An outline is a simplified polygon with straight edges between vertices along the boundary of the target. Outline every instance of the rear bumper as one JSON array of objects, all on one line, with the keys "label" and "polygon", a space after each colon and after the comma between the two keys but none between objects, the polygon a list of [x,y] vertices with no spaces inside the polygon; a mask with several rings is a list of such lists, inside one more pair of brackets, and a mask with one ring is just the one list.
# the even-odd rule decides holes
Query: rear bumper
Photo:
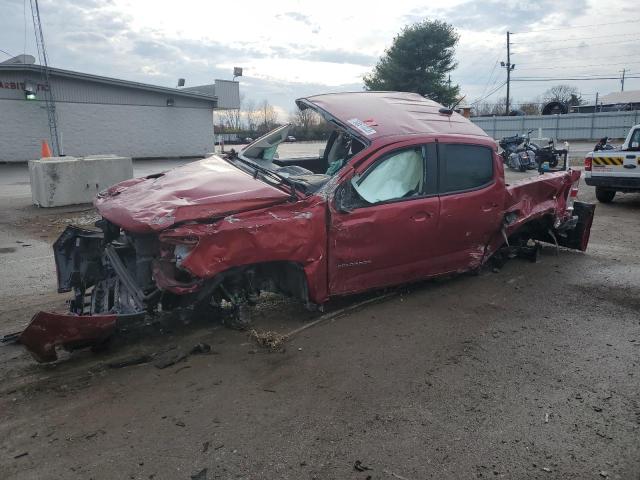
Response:
[{"label": "rear bumper", "polygon": [[640,191],[640,177],[625,177],[603,176],[591,176],[585,178],[585,183],[590,186],[607,188],[608,189],[619,191]]}]

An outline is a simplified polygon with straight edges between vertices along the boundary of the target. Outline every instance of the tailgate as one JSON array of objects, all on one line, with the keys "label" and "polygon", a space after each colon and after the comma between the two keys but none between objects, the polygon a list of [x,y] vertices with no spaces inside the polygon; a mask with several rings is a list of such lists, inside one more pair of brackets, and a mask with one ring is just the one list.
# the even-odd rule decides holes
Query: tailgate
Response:
[{"label": "tailgate", "polygon": [[615,177],[622,176],[630,178],[635,177],[640,178],[640,152],[626,151],[605,151],[593,152],[591,177]]}]

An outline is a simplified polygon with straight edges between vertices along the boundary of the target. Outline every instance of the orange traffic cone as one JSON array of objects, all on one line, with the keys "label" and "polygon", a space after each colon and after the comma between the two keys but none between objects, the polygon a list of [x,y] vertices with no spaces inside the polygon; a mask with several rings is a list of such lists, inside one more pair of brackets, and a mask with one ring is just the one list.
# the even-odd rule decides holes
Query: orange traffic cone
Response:
[{"label": "orange traffic cone", "polygon": [[41,151],[41,158],[47,158],[52,156],[52,153],[49,146],[47,141],[46,140],[42,140]]}]

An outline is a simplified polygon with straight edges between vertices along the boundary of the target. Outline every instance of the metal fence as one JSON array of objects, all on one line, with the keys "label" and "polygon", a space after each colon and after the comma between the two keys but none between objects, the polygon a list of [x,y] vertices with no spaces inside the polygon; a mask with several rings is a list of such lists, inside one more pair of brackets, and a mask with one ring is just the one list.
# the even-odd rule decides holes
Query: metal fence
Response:
[{"label": "metal fence", "polygon": [[470,120],[480,127],[489,135],[496,139],[521,133],[525,133],[530,130],[534,130],[535,137],[541,128],[541,137],[555,138],[559,140],[592,140],[605,137],[618,138],[625,138],[631,126],[640,123],[640,111],[586,113],[580,114],[497,117],[474,117]]}]

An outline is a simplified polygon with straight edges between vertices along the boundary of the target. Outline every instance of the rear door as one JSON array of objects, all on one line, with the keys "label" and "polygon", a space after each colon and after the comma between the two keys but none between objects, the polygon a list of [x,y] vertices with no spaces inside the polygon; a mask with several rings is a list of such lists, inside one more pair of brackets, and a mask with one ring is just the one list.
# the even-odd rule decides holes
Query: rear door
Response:
[{"label": "rear door", "polygon": [[336,191],[336,200],[329,203],[331,211],[329,233],[329,290],[331,295],[357,292],[379,287],[409,282],[434,273],[432,261],[438,239],[437,228],[439,213],[439,199],[436,192],[437,178],[437,161],[435,144],[425,144],[388,147],[384,149],[357,171],[355,176],[346,178]]},{"label": "rear door", "polygon": [[438,267],[441,272],[446,272],[471,269],[479,266],[485,254],[485,249],[489,241],[500,231],[503,213],[505,189],[503,172],[495,150],[485,145],[458,143],[438,143],[438,149],[440,212],[440,220],[438,226]]}]

